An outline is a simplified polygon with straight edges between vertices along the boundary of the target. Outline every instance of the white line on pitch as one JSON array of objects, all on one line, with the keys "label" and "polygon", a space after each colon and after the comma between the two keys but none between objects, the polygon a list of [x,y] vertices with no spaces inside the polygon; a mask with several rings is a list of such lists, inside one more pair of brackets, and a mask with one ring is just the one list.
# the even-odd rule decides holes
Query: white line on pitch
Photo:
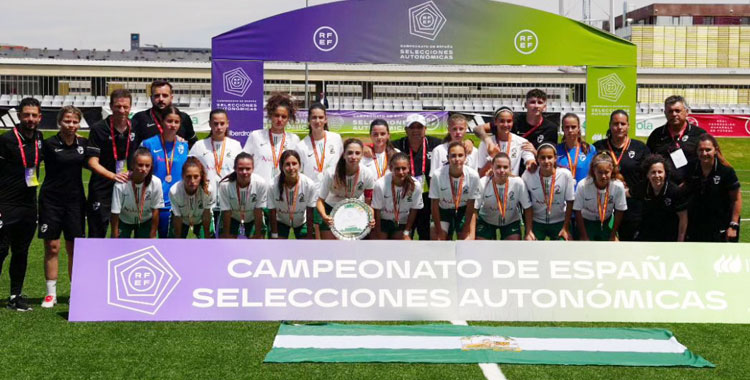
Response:
[{"label": "white line on pitch", "polygon": [[[491,380],[507,380],[500,368],[496,363],[480,363],[478,364],[484,375],[486,379]],[[450,322],[454,325],[468,326],[468,322],[460,320],[452,321]]]}]

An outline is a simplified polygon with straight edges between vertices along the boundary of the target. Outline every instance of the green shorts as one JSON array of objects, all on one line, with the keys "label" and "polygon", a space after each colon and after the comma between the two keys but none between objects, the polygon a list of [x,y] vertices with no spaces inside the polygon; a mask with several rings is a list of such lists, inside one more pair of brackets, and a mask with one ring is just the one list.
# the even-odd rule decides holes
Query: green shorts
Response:
[{"label": "green shorts", "polygon": [[564,222],[553,223],[547,224],[534,221],[532,230],[537,240],[547,240],[549,237],[549,240],[561,240],[563,239],[558,237],[560,232],[563,228]]},{"label": "green shorts", "polygon": [[294,235],[295,239],[302,239],[307,237],[307,227],[306,223],[305,223],[298,227],[293,228],[281,222],[277,221],[277,226],[278,234],[280,238],[288,239],[292,230],[294,231]]},{"label": "green shorts", "polygon": [[[202,239],[206,238],[204,235],[202,223],[194,224],[192,229],[194,234],[197,238]],[[170,212],[170,218],[168,234],[168,238],[176,238],[175,231],[173,222],[175,217],[173,213]],[[191,227],[183,222],[182,231],[182,236],[179,238],[187,238],[190,228]],[[210,225],[210,234],[214,236],[214,227],[212,222]]]},{"label": "green shorts", "polygon": [[513,235],[520,235],[521,229],[520,220],[518,221],[512,222],[503,226],[499,226],[488,223],[481,218],[477,218],[476,236],[488,240],[497,240],[498,229],[500,233],[500,239],[504,240]]},{"label": "green shorts", "polygon": [[381,219],[380,224],[380,228],[381,232],[385,233],[386,237],[389,239],[393,237],[397,233],[405,230],[406,224],[397,224],[393,221],[389,220]]},{"label": "green shorts", "polygon": [[[245,222],[244,225],[245,232],[244,235],[249,238],[250,236],[254,235],[255,231],[255,224],[254,220],[249,222]],[[230,234],[235,236],[239,235],[239,228],[241,223],[238,221],[232,218],[230,224]],[[220,224],[219,232],[220,236],[223,232],[223,224],[224,223]]]},{"label": "green shorts", "polygon": [[592,221],[584,219],[584,226],[590,241],[609,241],[611,234],[612,230],[609,223],[602,224],[598,221]]},{"label": "green shorts", "polygon": [[441,223],[448,222],[448,227],[446,231],[446,235],[448,239],[452,239],[454,232],[462,231],[466,222],[465,214],[466,212],[466,207],[464,206],[457,209],[454,208],[446,209],[440,208],[439,210]]},{"label": "green shorts", "polygon": [[[315,212],[319,219],[319,221],[315,221],[315,223],[319,225],[319,230],[322,231],[330,231],[330,227],[328,224],[323,221],[322,217],[318,212],[316,207]],[[331,216],[330,215],[333,209],[333,207],[324,202],[324,207],[327,215]]]},{"label": "green shorts", "polygon": [[120,220],[118,229],[119,231],[119,238],[150,238],[150,235],[152,223],[152,218],[139,224],[132,224],[126,223]]}]

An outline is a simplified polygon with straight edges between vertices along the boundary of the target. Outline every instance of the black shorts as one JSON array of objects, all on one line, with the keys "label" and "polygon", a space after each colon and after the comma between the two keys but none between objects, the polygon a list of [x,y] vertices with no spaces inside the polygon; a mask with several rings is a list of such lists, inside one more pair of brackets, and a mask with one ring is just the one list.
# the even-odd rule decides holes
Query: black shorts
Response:
[{"label": "black shorts", "polygon": [[71,202],[63,204],[58,204],[62,202],[53,202],[47,199],[40,198],[39,207],[38,237],[41,239],[56,240],[60,238],[61,232],[63,233],[66,241],[73,241],[73,239],[80,237],[84,237],[85,227],[85,202]]}]

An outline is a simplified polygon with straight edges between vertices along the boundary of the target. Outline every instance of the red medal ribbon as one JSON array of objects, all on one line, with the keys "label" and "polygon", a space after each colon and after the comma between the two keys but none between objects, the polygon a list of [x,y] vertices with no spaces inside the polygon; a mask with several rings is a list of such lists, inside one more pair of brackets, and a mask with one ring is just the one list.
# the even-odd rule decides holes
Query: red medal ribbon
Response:
[{"label": "red medal ribbon", "polygon": [[[422,153],[423,151],[422,158],[422,175],[425,175],[426,161],[426,149],[427,141],[425,137],[423,140]],[[412,175],[416,175],[415,168],[413,152],[413,151],[410,147],[410,163],[411,167]]]},{"label": "red medal ribbon", "polygon": [[[115,132],[114,123],[110,116],[110,128],[112,143],[113,152],[114,160],[118,162],[118,157],[116,144],[115,139]],[[127,120],[128,128],[126,138],[127,144],[126,142],[125,159],[126,160],[128,159],[130,143],[131,125],[130,120]]]},{"label": "red medal ribbon", "polygon": [[[27,161],[20,134],[15,127],[13,130],[18,142],[22,161],[24,168],[28,167],[27,166]],[[32,136],[32,141],[34,145],[35,149],[35,154],[34,167],[36,167],[38,163],[39,159],[39,147],[36,141],[35,142]]]}]

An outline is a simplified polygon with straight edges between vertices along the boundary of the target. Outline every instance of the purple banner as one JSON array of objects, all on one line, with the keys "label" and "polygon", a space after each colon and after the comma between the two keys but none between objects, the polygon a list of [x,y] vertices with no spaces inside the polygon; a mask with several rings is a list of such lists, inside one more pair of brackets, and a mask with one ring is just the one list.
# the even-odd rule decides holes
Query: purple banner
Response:
[{"label": "purple banner", "polygon": [[[407,117],[412,114],[420,114],[424,116],[427,122],[426,129],[426,134],[437,135],[444,135],[447,131],[447,127],[448,111],[360,111],[328,110],[327,115],[329,130],[344,135],[361,135],[369,133],[369,126],[372,121],[376,119],[383,119],[388,122],[390,134],[404,132],[405,124]],[[290,123],[286,130],[303,135],[308,134],[308,114],[307,110],[301,110],[296,113],[297,119],[297,123]],[[264,123],[269,123],[264,118]]]},{"label": "purple banner", "polygon": [[227,111],[230,122],[229,136],[233,137],[243,144],[252,130],[261,128],[263,121],[263,63],[259,61],[219,60],[214,59],[212,63],[212,96],[213,108],[221,108]]}]

